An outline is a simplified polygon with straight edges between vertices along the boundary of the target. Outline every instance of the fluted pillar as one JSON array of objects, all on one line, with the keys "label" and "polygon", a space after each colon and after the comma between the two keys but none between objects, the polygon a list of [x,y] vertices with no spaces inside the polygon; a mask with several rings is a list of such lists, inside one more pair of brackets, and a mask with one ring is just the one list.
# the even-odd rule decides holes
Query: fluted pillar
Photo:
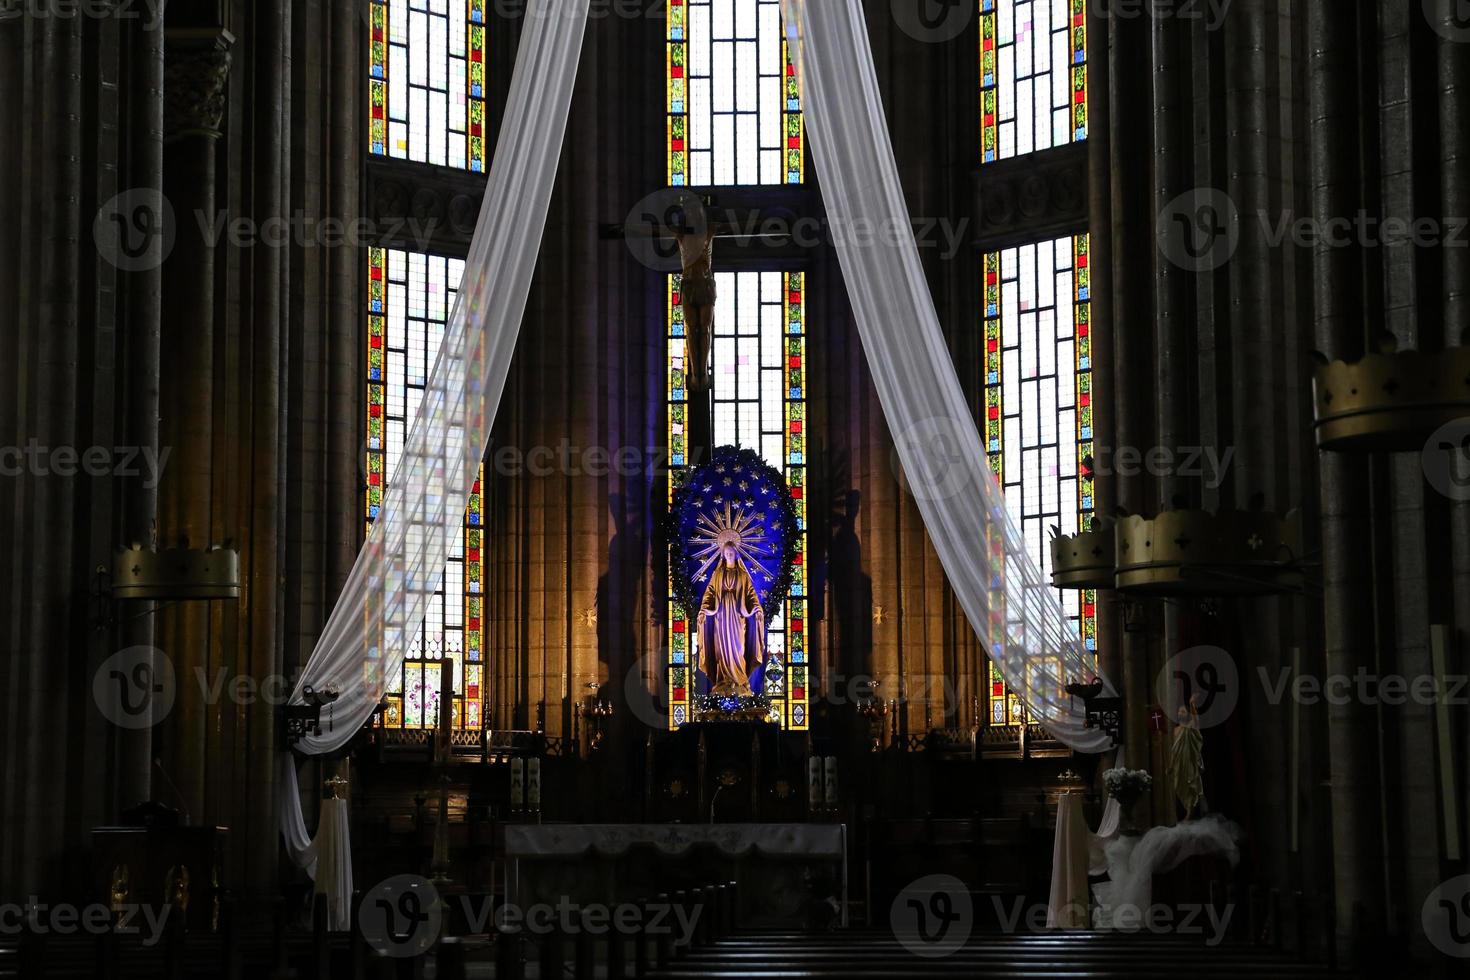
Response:
[{"label": "fluted pillar", "polygon": [[[1113,182],[1111,199],[1113,218],[1111,231],[1113,307],[1112,360],[1113,393],[1113,449],[1153,445],[1153,418],[1144,387],[1136,379],[1150,376],[1152,304],[1150,277],[1155,244],[1148,176],[1135,162],[1140,149],[1151,145],[1151,121],[1135,107],[1151,103],[1148,67],[1150,44],[1147,20],[1114,16],[1107,19],[1110,88],[1106,94],[1114,129],[1110,155]],[[1126,699],[1124,740],[1130,765],[1137,768],[1148,762],[1148,708],[1153,701],[1147,632],[1123,629],[1124,602],[1115,594],[1105,597],[1117,611],[1114,637],[1121,651],[1121,691]],[[1109,477],[1116,507],[1143,514],[1153,503],[1152,489],[1140,474],[1115,474]]]},{"label": "fluted pillar", "polygon": [[[243,281],[248,283],[238,336],[241,379],[237,472],[244,481],[239,497],[238,525],[246,536],[242,542],[238,653],[232,671],[263,681],[281,672],[284,634],[281,616],[283,458],[283,333],[287,250],[259,246],[241,251]],[[285,215],[287,204],[290,86],[288,63],[290,24],[285,0],[258,0],[250,11],[249,51],[240,54],[249,63],[244,115],[250,127],[247,179],[242,190],[251,215],[258,223]],[[248,789],[235,796],[233,842],[244,892],[260,894],[274,888],[279,847],[275,808],[275,731],[271,705],[259,700],[232,713],[234,756],[239,762],[239,780]]]},{"label": "fluted pillar", "polygon": [[[118,385],[128,443],[160,455],[160,409],[162,266],[156,264],[128,270],[118,277],[126,304],[118,303],[124,380]],[[127,138],[119,144],[129,149],[126,187],[162,199],[163,144],[164,32],[132,26],[122,32],[121,46],[123,53]],[[151,798],[153,741],[150,729],[120,730],[117,735],[118,786],[114,809],[130,807]],[[124,483],[118,546],[147,545],[156,530],[158,489],[152,482],[133,479]],[[152,646],[156,640],[152,603],[131,603],[119,630],[119,647]]]},{"label": "fluted pillar", "polygon": [[[1455,17],[1453,0],[1440,0],[1431,8],[1437,33],[1437,81],[1441,212],[1446,216],[1470,216],[1470,152],[1464,136],[1470,129],[1470,48],[1459,35],[1460,23]],[[1451,650],[1459,649],[1464,664],[1464,651],[1470,651],[1470,499],[1450,503],[1451,551],[1450,600],[1454,623]],[[1470,345],[1470,248],[1443,248],[1443,327],[1445,348]],[[1457,789],[1463,798],[1470,748],[1469,740],[1458,747],[1462,763],[1454,777],[1462,781]],[[1461,807],[1462,826],[1458,829],[1462,855],[1470,845],[1470,807]]]},{"label": "fluted pillar", "polygon": [[[1424,162],[1412,136],[1418,131],[1432,131],[1438,120],[1438,106],[1417,94],[1422,70],[1415,57],[1415,36],[1421,27],[1422,10],[1387,0],[1378,0],[1379,129],[1379,188],[1384,219],[1411,222],[1420,214],[1419,194],[1426,180],[1419,168]],[[1410,678],[1432,676],[1428,629],[1432,615],[1423,460],[1420,452],[1391,455],[1387,461],[1388,479],[1383,505],[1391,542],[1393,656],[1388,671]],[[1436,812],[1438,800],[1432,707],[1412,700],[1390,709],[1397,738],[1396,783],[1388,794],[1402,810],[1403,827],[1389,844],[1388,859],[1401,858],[1406,895],[1426,895],[1442,880],[1439,834],[1426,834],[1409,815]],[[1432,286],[1419,264],[1418,249],[1386,246],[1383,250],[1384,327],[1404,349],[1432,345],[1420,324],[1431,317],[1422,310],[1436,305]],[[1429,948],[1416,928],[1411,941],[1423,952]]]},{"label": "fluted pillar", "polygon": [[[216,226],[215,157],[229,68],[228,40],[168,44],[166,63],[164,191],[175,215],[176,239],[164,265],[162,336],[164,374],[161,442],[171,449],[161,484],[158,527],[161,546],[199,548],[220,543],[212,541],[214,426],[215,241],[207,230]],[[212,603],[191,602],[174,605],[158,614],[160,646],[172,662],[180,683],[175,707],[160,735],[159,755],[183,798],[180,802],[195,819],[229,821],[225,815],[208,816],[208,781],[229,777],[208,759],[212,731],[219,723],[219,704],[207,704],[199,677],[213,679]]]},{"label": "fluted pillar", "polygon": [[[22,198],[36,201],[21,229],[28,246],[21,296],[26,333],[17,352],[27,379],[47,379],[45,384],[23,385],[19,391],[22,434],[45,448],[78,445],[79,270],[82,139],[82,20],[53,18],[26,18],[25,67],[33,83],[21,97],[36,109],[43,124],[32,128],[24,145]],[[12,799],[14,811],[6,836],[18,887],[40,888],[54,894],[56,884],[45,880],[49,862],[58,859],[67,839],[68,795],[66,767],[56,765],[57,745],[62,744],[73,709],[66,673],[55,668],[58,637],[70,650],[76,634],[74,598],[88,577],[74,568],[75,515],[79,478],[62,476],[47,463],[24,467],[11,541],[24,563],[11,587],[19,590],[18,629],[12,656],[14,715]]]},{"label": "fluted pillar", "polygon": [[[1382,920],[1383,907],[1382,863],[1373,857],[1380,844],[1378,753],[1371,710],[1353,700],[1327,707],[1337,944],[1340,956],[1353,956],[1355,939]],[[1350,454],[1319,453],[1322,520],[1324,632],[1327,671],[1351,677],[1359,667],[1372,669],[1372,557],[1368,549],[1369,508],[1366,460]],[[1306,8],[1308,38],[1312,213],[1321,222],[1353,211],[1357,186],[1358,105],[1354,95],[1356,24],[1334,0],[1310,0]],[[1353,285],[1360,275],[1361,254],[1352,249],[1335,249],[1322,244],[1313,253],[1315,327],[1317,347],[1329,358],[1355,358],[1362,353],[1361,285]]]}]

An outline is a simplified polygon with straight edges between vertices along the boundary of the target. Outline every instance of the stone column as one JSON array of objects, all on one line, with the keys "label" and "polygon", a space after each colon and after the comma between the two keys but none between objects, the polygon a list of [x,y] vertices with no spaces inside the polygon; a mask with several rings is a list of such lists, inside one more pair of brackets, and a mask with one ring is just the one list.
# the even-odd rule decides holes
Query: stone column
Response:
[{"label": "stone column", "polygon": [[[327,250],[325,290],[328,313],[326,413],[323,422],[326,428],[328,492],[325,501],[327,515],[324,595],[329,610],[353,566],[364,535],[361,471],[365,433],[362,378],[365,355],[365,255],[363,249],[343,246]],[[326,114],[328,159],[327,214],[350,229],[361,216],[362,161],[367,152],[364,147],[365,89],[363,62],[363,6],[360,0],[329,0],[331,48],[327,71],[332,100]]]},{"label": "stone column", "polygon": [[19,231],[25,246],[23,261],[15,359],[22,365],[21,385],[9,395],[19,403],[19,445],[45,447],[22,463],[18,492],[9,552],[17,563],[11,585],[17,598],[14,619],[7,623],[8,696],[14,699],[8,716],[6,860],[0,866],[17,894],[55,894],[59,884],[47,874],[63,857],[70,817],[66,766],[57,764],[58,746],[65,744],[71,702],[79,699],[56,660],[58,641],[74,650],[79,579],[75,565],[77,477],[58,474],[56,449],[77,446],[78,416],[80,199],[82,183],[82,19],[27,16],[16,22],[24,27],[23,64],[28,82],[13,94],[33,108],[35,118],[21,144],[21,184],[9,190],[28,204]]},{"label": "stone column", "polygon": [[[282,357],[286,294],[285,262],[288,250],[258,246],[241,252],[242,299],[238,359],[241,381],[237,473],[244,482],[239,495],[238,525],[242,532],[238,647],[233,670],[262,681],[281,672],[283,637],[281,606],[283,407]],[[247,153],[242,154],[243,196],[256,222],[284,216],[287,206],[290,94],[288,63],[290,24],[285,0],[263,0],[252,7],[247,93],[240,120],[251,130]],[[276,744],[272,706],[259,701],[233,712],[237,779],[249,789],[238,794],[232,840],[244,893],[259,894],[276,888],[279,831],[276,824]]]},{"label": "stone column", "polygon": [[[1103,370],[1110,370],[1114,381],[1113,444],[1109,449],[1152,445],[1152,414],[1136,378],[1149,376],[1151,353],[1148,325],[1153,316],[1149,277],[1156,246],[1153,235],[1149,181],[1134,159],[1141,148],[1151,146],[1150,121],[1135,107],[1150,103],[1148,22],[1137,18],[1110,17],[1107,22],[1111,86],[1107,95],[1114,128],[1110,157],[1113,176],[1111,241],[1113,261],[1110,271],[1113,291],[1113,359]],[[1130,632],[1121,622],[1115,637],[1121,648],[1122,669],[1121,692],[1126,699],[1124,740],[1130,767],[1146,765],[1149,740],[1146,720],[1152,699],[1148,639],[1141,622]],[[1109,476],[1117,506],[1133,513],[1145,513],[1151,505],[1151,488],[1139,475]],[[1115,597],[1120,613],[1130,607]]]},{"label": "stone column", "polygon": [[[1378,183],[1383,219],[1411,222],[1420,214],[1421,166],[1434,164],[1415,148],[1414,133],[1433,130],[1438,122],[1438,106],[1419,94],[1422,64],[1415,57],[1423,9],[1384,0],[1378,0]],[[1432,675],[1428,636],[1434,583],[1430,579],[1423,464],[1420,452],[1391,455],[1387,461],[1387,484],[1376,515],[1392,536],[1380,571],[1391,572],[1392,610],[1390,614],[1392,653],[1387,671],[1414,678]],[[1390,765],[1384,768],[1395,776],[1385,788],[1397,829],[1389,835],[1386,859],[1402,861],[1402,899],[1411,906],[1415,896],[1427,895],[1442,879],[1439,834],[1426,833],[1415,817],[1439,810],[1432,707],[1409,699],[1404,705],[1379,707],[1380,719],[1390,729]],[[1432,346],[1420,323],[1431,318],[1420,310],[1435,306],[1434,285],[1421,266],[1418,248],[1386,247],[1381,249],[1384,326],[1402,349]],[[1422,956],[1430,949],[1419,928],[1409,929],[1411,943]],[[1462,141],[1463,133],[1449,138]]]},{"label": "stone column", "polygon": [[[1173,453],[1193,442],[1193,411],[1188,369],[1192,361],[1188,330],[1190,270],[1177,265],[1180,256],[1163,248],[1154,248],[1153,382],[1156,444]],[[1151,22],[1154,213],[1159,235],[1169,232],[1162,224],[1172,220],[1171,203],[1189,188],[1187,165],[1190,159],[1189,122],[1186,99],[1190,67],[1185,48],[1185,23],[1174,17],[1155,17]],[[1152,756],[1148,768],[1156,775],[1151,793],[1155,823],[1172,824],[1174,804],[1165,776],[1164,742],[1151,736]],[[1194,488],[1172,471],[1150,475],[1156,480],[1159,509],[1186,507],[1195,502]],[[1163,606],[1163,645],[1156,658],[1166,660],[1180,650],[1180,604],[1168,603]],[[1147,460],[1153,449],[1148,445],[1135,446]],[[1137,766],[1142,760],[1129,759]]]},{"label": "stone column", "polygon": [[[229,35],[202,36],[189,32],[169,40],[166,63],[164,190],[175,214],[176,240],[164,266],[162,340],[164,369],[162,441],[171,451],[160,487],[159,546],[203,548],[212,543],[214,422],[215,241],[206,229],[215,228],[215,157],[229,68]],[[175,603],[159,615],[161,647],[170,658],[181,683],[160,754],[192,817],[203,820],[208,812],[206,783],[229,776],[209,763],[210,732],[217,727],[219,707],[206,704],[197,677],[211,676],[213,640],[208,602]]]},{"label": "stone column", "polygon": [[[1382,862],[1374,857],[1381,846],[1379,765],[1376,726],[1371,711],[1352,700],[1327,707],[1337,944],[1340,957],[1356,956],[1355,938],[1383,921]],[[1351,676],[1360,668],[1373,669],[1373,586],[1367,460],[1350,454],[1319,453],[1324,624],[1327,672]],[[1310,0],[1306,8],[1309,80],[1312,215],[1320,221],[1353,212],[1357,198],[1360,129],[1355,94],[1357,27],[1334,0]],[[1315,338],[1319,350],[1329,358],[1357,358],[1362,352],[1360,250],[1319,247],[1313,255]]]},{"label": "stone column", "polygon": [[[1265,239],[1265,227],[1258,216],[1272,214],[1272,184],[1280,175],[1271,165],[1275,133],[1267,86],[1275,71],[1264,0],[1244,0],[1233,7],[1224,23],[1224,116],[1212,118],[1211,136],[1224,141],[1228,177],[1224,189],[1241,216],[1239,242],[1224,270],[1228,277],[1229,387],[1216,395],[1237,452],[1230,479],[1221,489],[1220,506],[1244,509],[1255,505],[1274,512],[1283,508],[1277,492],[1275,446],[1280,423],[1273,341],[1282,324],[1272,293],[1274,265],[1281,260]],[[1243,678],[1250,678],[1257,667],[1276,668],[1282,659],[1277,599],[1241,599],[1232,605],[1242,617],[1236,628],[1222,635],[1235,642],[1225,644]],[[1279,822],[1269,823],[1259,817],[1281,812],[1279,795],[1286,768],[1281,755],[1265,756],[1253,752],[1261,766],[1246,795],[1242,796],[1238,818],[1256,834],[1262,878],[1268,880],[1278,859]],[[1221,732],[1241,732],[1248,747],[1275,744],[1284,728],[1282,712],[1253,697],[1259,687],[1246,679],[1231,725]]]},{"label": "stone column", "polygon": [[[118,303],[122,345],[120,393],[128,444],[160,453],[160,421],[162,266],[130,270],[118,277],[125,302]],[[128,153],[127,179],[121,185],[149,195],[163,195],[163,134],[164,42],[162,30],[139,27],[135,23],[122,31],[126,85],[123,120],[128,136],[121,153]],[[153,749],[150,729],[120,731],[117,737],[118,776],[115,809],[131,807],[150,798]],[[156,529],[158,489],[138,479],[124,481],[119,547],[148,544]],[[118,635],[119,648],[154,645],[156,637],[152,603],[130,604]]]},{"label": "stone column", "polygon": [[[1437,31],[1438,120],[1441,211],[1447,217],[1470,215],[1470,153],[1463,135],[1470,130],[1470,112],[1465,93],[1470,92],[1470,48],[1457,33],[1461,26],[1454,18],[1451,0],[1440,0],[1435,8]],[[1470,499],[1451,502],[1451,555],[1450,602],[1456,628],[1451,640],[1458,648],[1460,659],[1449,662],[1463,664],[1470,647]],[[1470,248],[1442,248],[1444,284],[1443,324],[1446,349],[1470,344]],[[1462,850],[1470,845],[1470,808],[1462,808],[1463,827],[1458,828]],[[1470,756],[1470,741],[1459,745],[1460,765],[1456,778],[1465,780]],[[1465,794],[1465,783],[1459,783],[1459,792]]]}]

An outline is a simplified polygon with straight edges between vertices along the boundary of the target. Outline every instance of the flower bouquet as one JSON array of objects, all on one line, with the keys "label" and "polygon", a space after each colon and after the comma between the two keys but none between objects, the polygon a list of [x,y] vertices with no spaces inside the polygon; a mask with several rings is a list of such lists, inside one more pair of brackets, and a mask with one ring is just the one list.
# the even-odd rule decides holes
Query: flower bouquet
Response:
[{"label": "flower bouquet", "polygon": [[1137,834],[1132,818],[1133,807],[1149,790],[1153,781],[1151,775],[1145,770],[1120,767],[1107,770],[1103,773],[1103,780],[1109,795],[1118,801],[1121,808],[1121,831],[1126,837]]}]

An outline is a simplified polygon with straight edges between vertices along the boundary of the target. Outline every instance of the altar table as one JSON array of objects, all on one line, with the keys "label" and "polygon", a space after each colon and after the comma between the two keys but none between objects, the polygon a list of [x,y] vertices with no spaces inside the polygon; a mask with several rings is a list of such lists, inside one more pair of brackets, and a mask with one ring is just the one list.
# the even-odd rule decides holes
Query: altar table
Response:
[{"label": "altar table", "polygon": [[761,891],[761,903],[749,888],[742,889],[742,910],[754,926],[765,919],[776,925],[796,912],[802,902],[819,901],[828,879],[834,887],[841,924],[847,925],[848,888],[846,827],[842,824],[742,824],[516,824],[505,827],[506,900],[524,906],[540,902],[554,903],[565,894],[580,902],[616,903],[721,880],[735,880]]}]

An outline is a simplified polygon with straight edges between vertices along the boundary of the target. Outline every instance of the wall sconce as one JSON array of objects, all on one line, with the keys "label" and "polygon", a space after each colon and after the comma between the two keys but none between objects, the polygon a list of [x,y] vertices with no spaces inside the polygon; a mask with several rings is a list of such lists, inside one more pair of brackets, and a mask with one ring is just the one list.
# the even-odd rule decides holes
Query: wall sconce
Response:
[{"label": "wall sconce", "polygon": [[600,685],[595,682],[589,682],[586,687],[590,693],[577,705],[576,711],[581,729],[585,736],[584,741],[587,753],[596,752],[602,745],[606,735],[606,722],[614,716],[614,705],[610,700],[596,697]]},{"label": "wall sconce", "polygon": [[[322,707],[329,707],[339,696],[337,691],[329,689],[317,689],[307,685],[302,688],[302,703],[289,703],[279,706],[276,711],[281,741],[288,747],[297,744],[309,734],[318,734],[322,732]],[[326,721],[326,731],[332,730],[330,709]]]},{"label": "wall sconce", "polygon": [[[875,697],[858,705],[858,714],[867,722],[869,731],[869,751],[876,753],[881,749],[883,732],[886,720],[896,707],[894,702]],[[874,682],[875,693],[879,683]]]}]

